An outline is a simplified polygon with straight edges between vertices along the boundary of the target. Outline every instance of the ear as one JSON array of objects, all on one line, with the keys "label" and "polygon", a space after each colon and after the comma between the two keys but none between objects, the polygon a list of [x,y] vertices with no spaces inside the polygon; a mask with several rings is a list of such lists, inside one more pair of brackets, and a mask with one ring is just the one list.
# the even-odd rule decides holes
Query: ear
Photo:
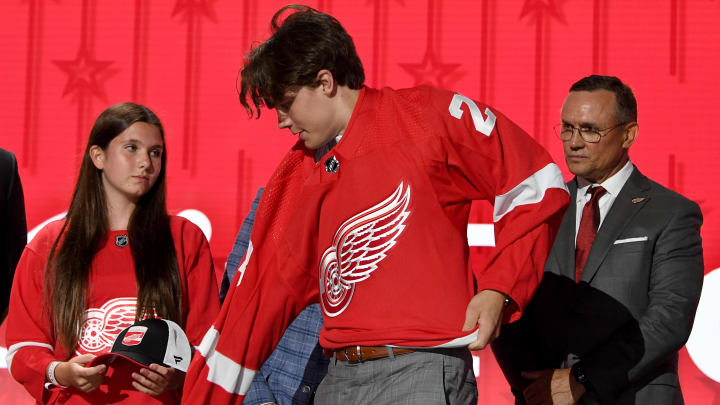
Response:
[{"label": "ear", "polygon": [[336,83],[332,74],[329,70],[323,69],[318,72],[316,77],[316,81],[322,89],[323,94],[332,95],[335,91]]},{"label": "ear", "polygon": [[105,154],[103,149],[97,145],[92,145],[89,150],[89,155],[95,167],[99,170],[103,170],[104,166]]},{"label": "ear", "polygon": [[625,130],[624,135],[622,147],[625,149],[629,149],[634,142],[639,132],[639,126],[637,122],[633,122],[628,125]]}]

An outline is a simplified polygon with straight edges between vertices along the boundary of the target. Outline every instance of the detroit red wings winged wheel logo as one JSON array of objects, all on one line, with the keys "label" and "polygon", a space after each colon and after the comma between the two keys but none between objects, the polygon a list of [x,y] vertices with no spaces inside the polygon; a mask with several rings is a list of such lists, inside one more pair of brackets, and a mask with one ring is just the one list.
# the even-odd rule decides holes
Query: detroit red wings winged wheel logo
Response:
[{"label": "detroit red wings winged wheel logo", "polygon": [[80,339],[77,351],[79,354],[90,353],[97,353],[111,350],[114,341],[121,331],[135,322],[136,298],[132,297],[125,297],[123,298],[116,298],[108,301],[99,308],[91,308],[85,311],[86,318],[80,333]]},{"label": "detroit red wings winged wheel logo", "polygon": [[336,232],[331,245],[324,253],[319,265],[321,306],[326,315],[332,317],[340,315],[350,303],[357,283],[368,279],[395,244],[398,237],[404,230],[406,221],[410,213],[408,209],[411,193],[410,187],[401,182],[397,189],[385,200],[345,221]]}]

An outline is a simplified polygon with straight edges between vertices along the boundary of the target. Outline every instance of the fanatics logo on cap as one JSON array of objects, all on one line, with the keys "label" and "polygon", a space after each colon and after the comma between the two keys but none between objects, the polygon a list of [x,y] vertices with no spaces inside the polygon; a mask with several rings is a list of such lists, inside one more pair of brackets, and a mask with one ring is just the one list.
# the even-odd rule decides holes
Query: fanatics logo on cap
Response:
[{"label": "fanatics logo on cap", "polygon": [[128,346],[133,346],[139,344],[142,340],[145,335],[146,330],[147,332],[147,327],[141,326],[131,326],[128,330],[123,339],[121,344]]},{"label": "fanatics logo on cap", "polygon": [[121,359],[128,360],[124,364],[134,367],[147,367],[154,363],[166,367],[171,367],[186,372],[190,362],[191,354],[191,347],[187,337],[179,325],[171,321],[163,319],[151,318],[137,322],[123,330],[116,338],[111,351],[95,358],[91,361],[90,366],[105,363],[118,367],[123,363],[115,361]]}]

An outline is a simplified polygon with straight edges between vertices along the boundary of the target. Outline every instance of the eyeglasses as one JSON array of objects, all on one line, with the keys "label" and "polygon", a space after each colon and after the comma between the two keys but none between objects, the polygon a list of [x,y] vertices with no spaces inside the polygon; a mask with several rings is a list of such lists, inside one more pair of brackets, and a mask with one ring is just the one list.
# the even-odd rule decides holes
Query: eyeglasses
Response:
[{"label": "eyeglasses", "polygon": [[583,140],[588,143],[598,143],[602,137],[608,134],[613,130],[619,127],[626,125],[628,123],[621,123],[609,128],[603,129],[597,129],[586,127],[577,127],[564,123],[560,123],[553,126],[553,129],[557,136],[563,141],[570,141],[573,135],[576,130]]}]

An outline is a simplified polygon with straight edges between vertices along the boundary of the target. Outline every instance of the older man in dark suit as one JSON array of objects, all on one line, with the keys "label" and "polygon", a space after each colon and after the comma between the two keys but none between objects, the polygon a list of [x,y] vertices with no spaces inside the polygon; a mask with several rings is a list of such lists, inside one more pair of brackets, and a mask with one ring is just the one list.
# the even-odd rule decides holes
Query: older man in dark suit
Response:
[{"label": "older man in dark suit", "polygon": [[562,108],[562,122],[554,128],[562,142],[568,168],[576,177],[567,184],[572,198],[547,263],[543,280],[521,320],[505,327],[493,349],[519,403],[544,404],[683,404],[677,373],[678,352],[690,334],[703,280],[703,263],[700,231],[702,216],[697,204],[645,177],[629,160],[628,151],[638,134],[636,101],[630,88],[613,76],[589,76],[573,84]]}]

